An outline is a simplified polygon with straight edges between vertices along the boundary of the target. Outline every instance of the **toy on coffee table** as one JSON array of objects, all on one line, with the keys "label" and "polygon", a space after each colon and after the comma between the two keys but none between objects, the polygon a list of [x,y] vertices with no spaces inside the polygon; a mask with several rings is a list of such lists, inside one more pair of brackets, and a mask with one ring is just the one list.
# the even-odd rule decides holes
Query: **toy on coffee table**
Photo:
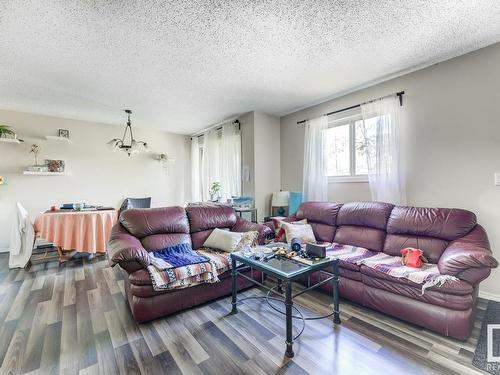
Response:
[{"label": "toy on coffee table", "polygon": [[297,255],[296,252],[292,251],[289,251],[284,249],[280,249],[275,252],[275,257],[280,258],[286,258],[291,259]]}]

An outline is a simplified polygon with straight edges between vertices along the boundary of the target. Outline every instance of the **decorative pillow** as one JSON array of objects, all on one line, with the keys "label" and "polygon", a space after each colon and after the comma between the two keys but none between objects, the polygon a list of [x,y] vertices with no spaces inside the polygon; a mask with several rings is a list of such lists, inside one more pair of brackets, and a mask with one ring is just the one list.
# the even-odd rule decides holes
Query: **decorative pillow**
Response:
[{"label": "decorative pillow", "polygon": [[312,243],[316,243],[316,241],[312,228],[310,224],[300,224],[300,225],[289,223],[284,222],[281,227],[285,230],[286,240],[290,245],[292,238],[299,238],[302,243],[310,242]]},{"label": "decorative pillow", "polygon": [[234,251],[242,251],[246,245],[249,245],[250,247],[254,247],[258,245],[259,236],[259,232],[257,231],[250,231],[248,232],[242,233],[242,236],[240,241],[237,245]]},{"label": "decorative pillow", "polygon": [[[275,230],[276,234],[278,232],[284,222],[287,222],[285,217],[273,217],[271,219],[273,223]],[[307,224],[307,219],[301,219],[303,220],[290,222],[288,223],[301,224]]]},{"label": "decorative pillow", "polygon": [[215,228],[206,240],[203,245],[205,247],[217,249],[222,250],[228,252],[233,252],[238,244],[241,240],[243,233],[231,232],[226,230],[222,230],[218,228]]},{"label": "decorative pillow", "polygon": [[[286,241],[285,240],[285,232],[282,226],[283,223],[288,223],[283,220],[278,218],[273,218],[273,223],[275,227],[275,241],[280,242]],[[299,221],[290,222],[290,224],[301,225],[307,224],[307,219],[303,219]]]}]

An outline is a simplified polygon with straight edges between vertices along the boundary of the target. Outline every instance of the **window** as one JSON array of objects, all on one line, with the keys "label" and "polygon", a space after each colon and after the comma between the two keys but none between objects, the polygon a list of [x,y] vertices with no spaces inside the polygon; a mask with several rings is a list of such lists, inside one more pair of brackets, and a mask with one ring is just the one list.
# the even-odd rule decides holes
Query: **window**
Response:
[{"label": "window", "polygon": [[373,161],[375,156],[373,150],[375,149],[377,118],[375,117],[362,122],[360,114],[356,114],[343,118],[330,120],[328,129],[324,130],[323,135],[324,152],[327,176],[336,181],[366,181],[369,168],[369,163]]}]

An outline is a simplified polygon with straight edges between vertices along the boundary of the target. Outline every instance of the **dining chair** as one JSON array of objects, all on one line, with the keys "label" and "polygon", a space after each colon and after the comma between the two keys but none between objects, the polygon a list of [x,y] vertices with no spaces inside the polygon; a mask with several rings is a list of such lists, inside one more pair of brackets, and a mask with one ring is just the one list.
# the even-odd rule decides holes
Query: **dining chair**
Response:
[{"label": "dining chair", "polygon": [[28,212],[19,201],[16,205],[15,221],[12,228],[9,252],[9,268],[22,268],[29,269],[33,262],[43,262],[60,259],[60,255],[58,249],[51,244],[44,244],[36,246],[37,237],[34,226]]},{"label": "dining chair", "polygon": [[151,197],[147,197],[143,198],[127,198],[125,199],[120,207],[118,215],[119,214],[120,215],[122,211],[133,208],[150,208],[151,206]]},{"label": "dining chair", "polygon": [[21,202],[17,202],[13,226],[12,227],[9,249],[9,268],[24,268],[29,262],[33,250],[35,239],[35,232],[33,224],[26,209],[22,206]]}]

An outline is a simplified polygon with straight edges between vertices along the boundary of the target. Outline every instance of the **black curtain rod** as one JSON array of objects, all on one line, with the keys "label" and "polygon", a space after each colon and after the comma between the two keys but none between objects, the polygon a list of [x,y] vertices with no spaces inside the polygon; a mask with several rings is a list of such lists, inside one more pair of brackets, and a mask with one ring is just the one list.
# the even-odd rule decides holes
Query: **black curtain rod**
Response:
[{"label": "black curtain rod", "polygon": [[[396,93],[388,95],[375,99],[355,105],[338,110],[327,113],[326,116],[328,116],[346,111],[352,109],[360,107],[362,105],[373,102],[376,100],[378,100],[389,97],[394,95],[398,96],[399,102],[401,107],[403,104],[403,96],[405,93],[405,91],[401,91]],[[309,120],[301,120],[303,121],[298,121],[297,124],[301,124],[304,123]]]},{"label": "black curtain rod", "polygon": [[[233,121],[232,124],[236,124],[238,125],[238,129],[241,130],[241,124],[239,120],[237,119]],[[206,133],[201,133],[201,134],[194,136],[190,137],[191,140],[196,137],[197,138],[203,137],[205,134]],[[222,126],[215,128],[214,131],[218,131],[222,129]]]}]

